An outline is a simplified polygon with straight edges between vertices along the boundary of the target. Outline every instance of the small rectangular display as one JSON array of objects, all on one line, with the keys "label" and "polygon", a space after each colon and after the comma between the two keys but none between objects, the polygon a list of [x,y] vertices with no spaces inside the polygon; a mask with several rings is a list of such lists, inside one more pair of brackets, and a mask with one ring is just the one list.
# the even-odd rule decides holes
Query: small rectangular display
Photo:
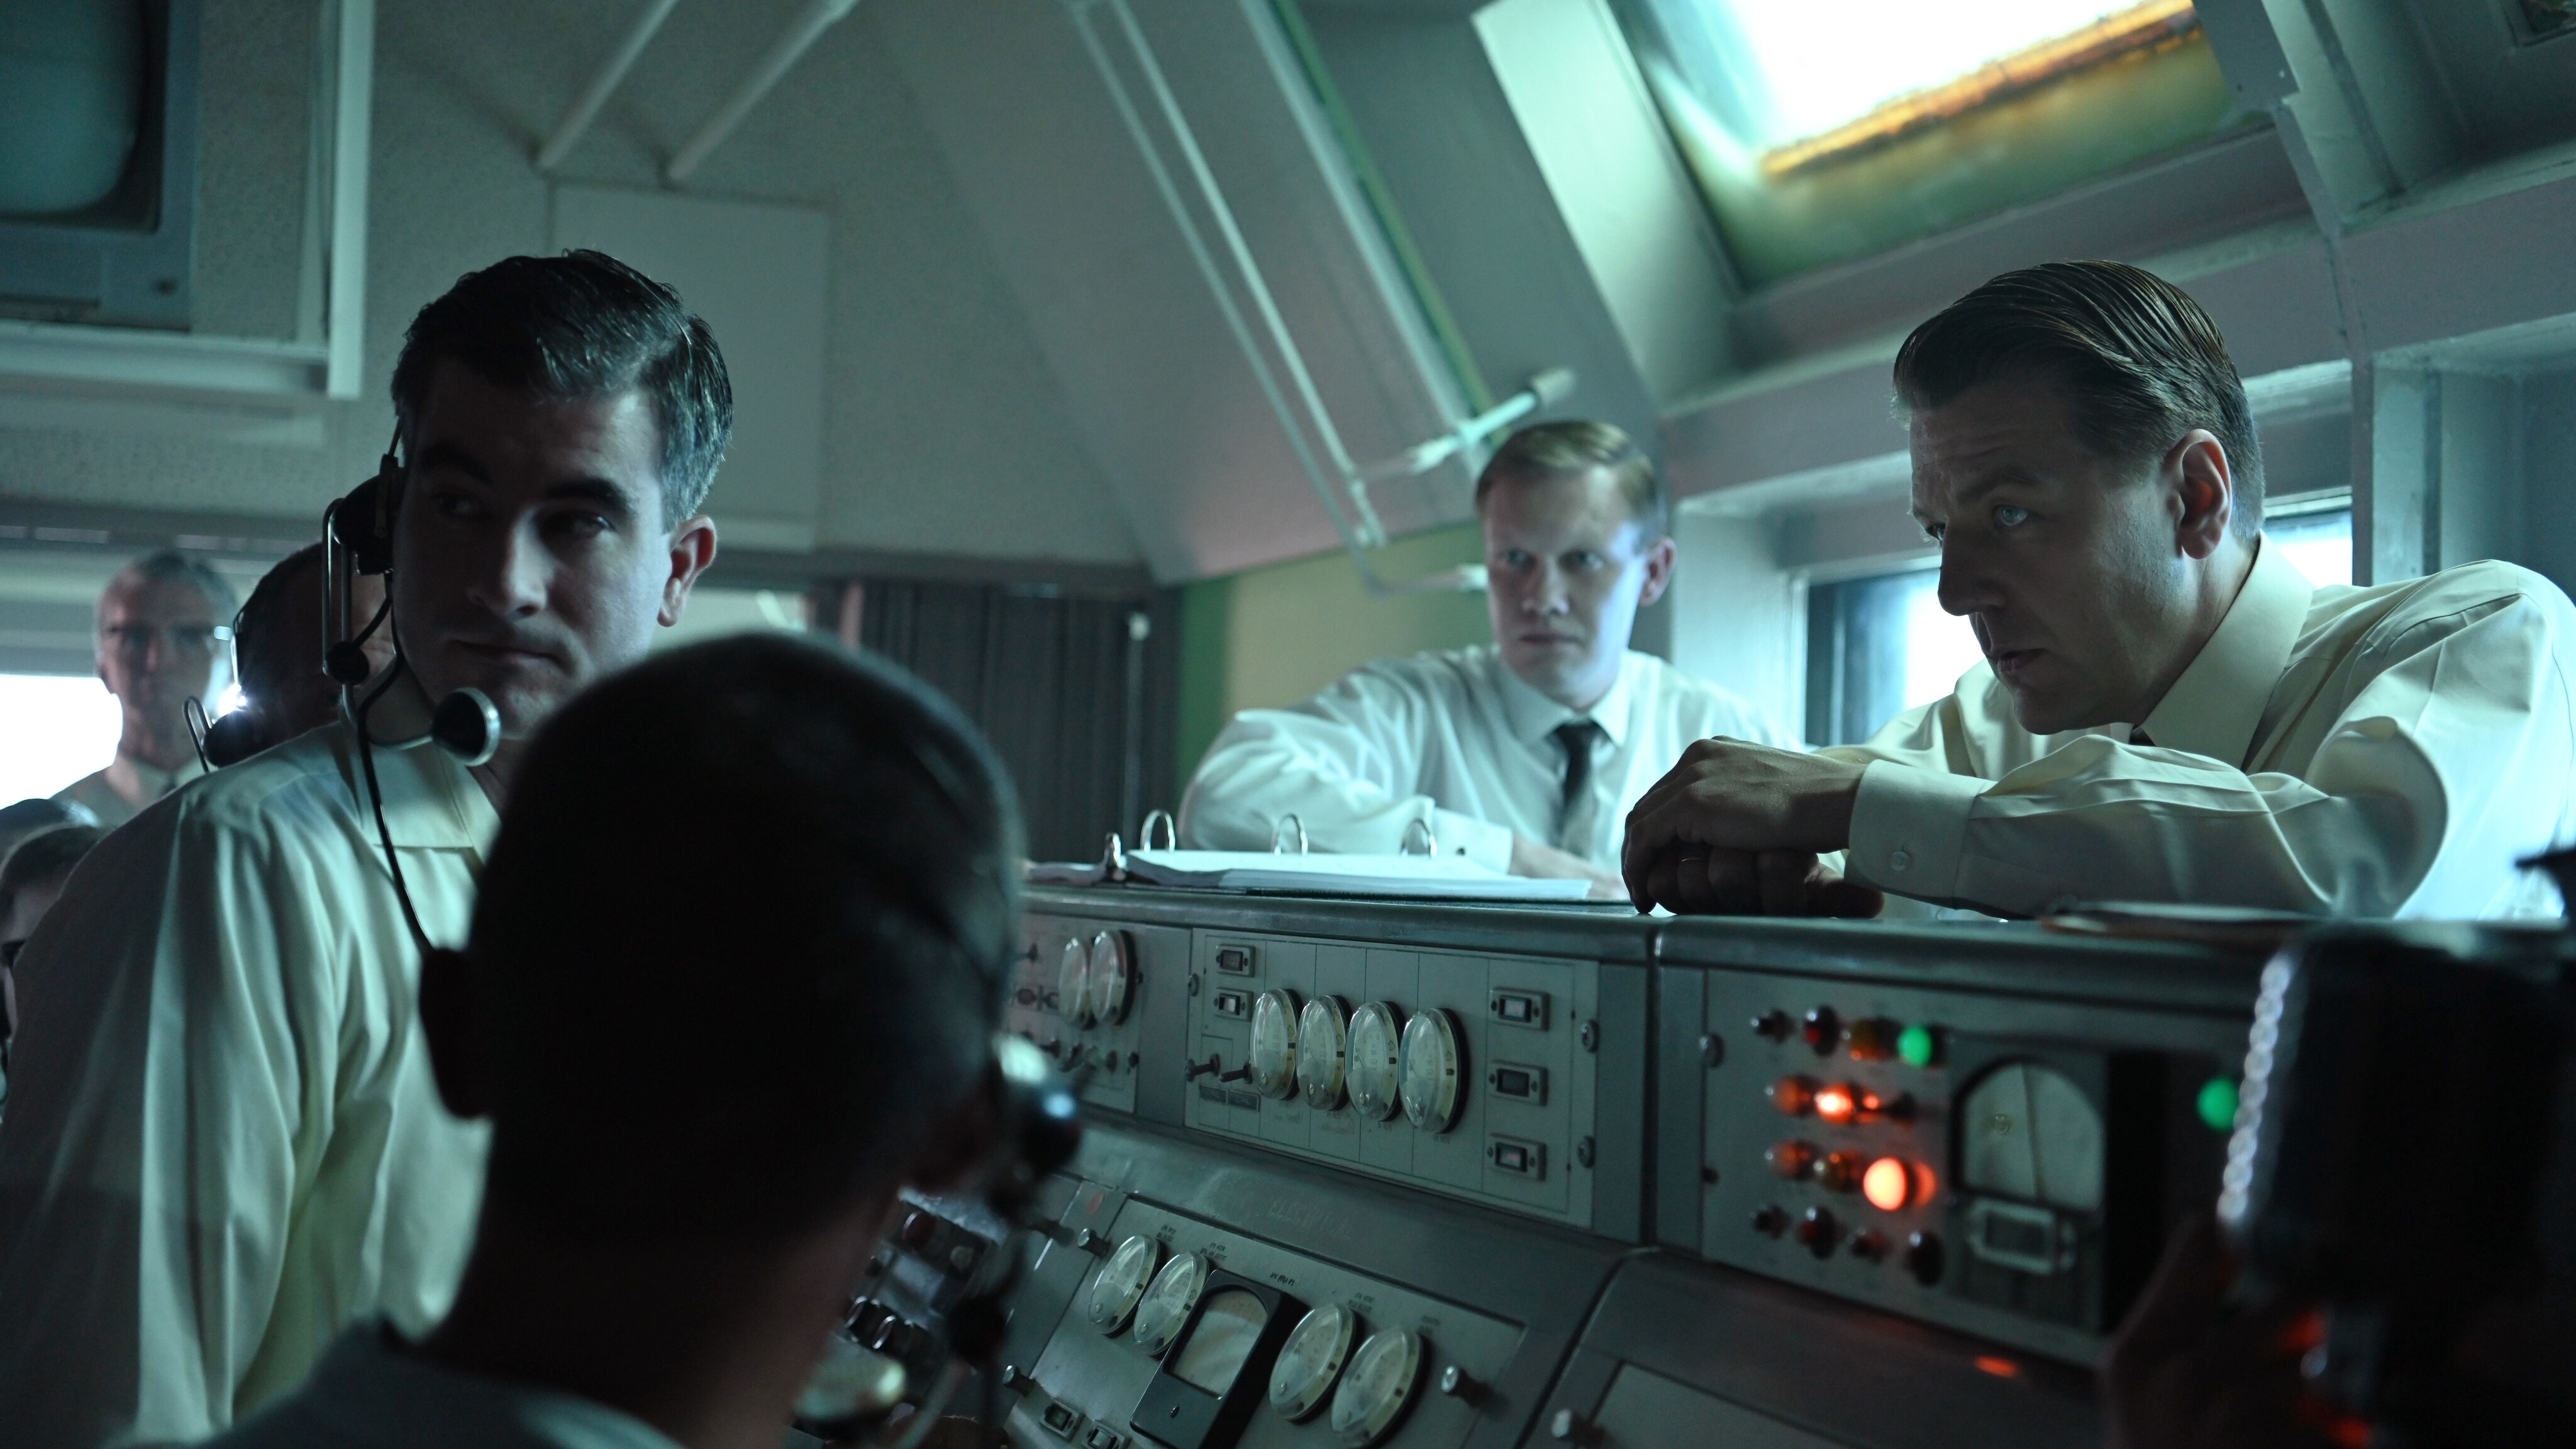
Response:
[{"label": "small rectangular display", "polygon": [[1501,1024],[1544,1029],[1546,1022],[1546,998],[1545,993],[1499,990],[1492,991],[1489,1000],[1489,1010],[1493,1019]]},{"label": "small rectangular display", "polygon": [[1257,959],[1256,947],[1248,944],[1228,944],[1217,947],[1215,954],[1216,969],[1220,972],[1239,975],[1249,975],[1253,973]]},{"label": "small rectangular display", "polygon": [[1223,1397],[1256,1345],[1269,1315],[1266,1306],[1253,1293],[1240,1289],[1226,1289],[1211,1295],[1204,1303],[1197,1325],[1175,1354],[1170,1371],[1183,1382],[1212,1395]]}]

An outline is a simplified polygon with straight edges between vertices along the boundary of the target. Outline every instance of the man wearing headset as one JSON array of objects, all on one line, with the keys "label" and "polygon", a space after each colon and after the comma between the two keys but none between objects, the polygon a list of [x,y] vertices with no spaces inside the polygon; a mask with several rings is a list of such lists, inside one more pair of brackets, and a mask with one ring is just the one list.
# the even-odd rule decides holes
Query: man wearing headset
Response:
[{"label": "man wearing headset", "polygon": [[[414,1008],[422,949],[461,940],[501,804],[529,733],[581,686],[643,656],[654,627],[676,622],[716,543],[702,506],[731,430],[731,391],[713,337],[670,290],[598,253],[507,260],[467,277],[414,318],[392,380],[401,462],[388,458],[391,632],[405,662],[367,717],[371,748],[345,723],[314,731],[149,808],[97,853],[29,943],[10,1113],[0,1128],[0,1415],[13,1447],[183,1441],[213,1432],[300,1382],[344,1324],[373,1314],[414,1335],[438,1321],[455,1289],[482,1185],[485,1133],[440,1109]],[[470,686],[490,697],[505,726],[498,752],[470,771],[420,739],[428,702]]]},{"label": "man wearing headset", "polygon": [[[304,1387],[216,1441],[224,1449],[443,1444],[515,1449],[772,1449],[886,1226],[899,1184],[947,1187],[995,1146],[994,1037],[1016,931],[1017,820],[1002,771],[950,705],[899,672],[798,640],[750,636],[660,655],[587,691],[545,726],[514,789],[462,950],[433,950],[422,973],[422,1030],[445,1102],[494,1124],[488,1188],[454,1311],[425,1339],[379,1317],[349,1327]],[[672,817],[692,822],[691,910],[666,910]]]}]

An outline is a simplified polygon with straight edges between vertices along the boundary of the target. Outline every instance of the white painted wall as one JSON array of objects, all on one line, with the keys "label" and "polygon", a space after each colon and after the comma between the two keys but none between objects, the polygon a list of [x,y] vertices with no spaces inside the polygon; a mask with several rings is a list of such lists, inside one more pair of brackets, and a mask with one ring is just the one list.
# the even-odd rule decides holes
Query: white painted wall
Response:
[{"label": "white painted wall", "polygon": [[[889,17],[945,9],[949,0],[874,0],[829,33],[691,182],[691,193],[815,208],[830,219],[826,287],[814,304],[825,325],[819,479],[809,521],[817,543],[840,548],[1106,563],[1134,562],[1137,546],[879,30]],[[448,0],[379,6],[364,401],[332,407],[308,445],[228,442],[182,425],[160,430],[0,424],[0,498],[307,517],[372,468],[391,426],[383,390],[409,316],[468,269],[549,245],[548,185],[528,157],[630,20],[629,7],[570,0]],[[205,200],[198,280],[201,324],[245,335],[292,336],[309,299],[297,283],[313,0],[233,0],[208,7]],[[694,131],[799,7],[800,0],[701,0],[681,7],[562,171],[566,181],[651,189],[658,161]],[[711,506],[728,504],[721,476]]]}]

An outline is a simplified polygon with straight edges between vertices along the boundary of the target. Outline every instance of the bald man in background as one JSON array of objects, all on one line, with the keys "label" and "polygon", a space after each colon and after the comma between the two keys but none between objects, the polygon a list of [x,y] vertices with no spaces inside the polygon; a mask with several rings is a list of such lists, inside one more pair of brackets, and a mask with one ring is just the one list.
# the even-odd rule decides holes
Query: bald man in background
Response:
[{"label": "bald man in background", "polygon": [[227,637],[236,605],[232,589],[210,565],[168,548],[135,559],[116,574],[99,599],[96,634],[97,675],[121,706],[122,726],[115,759],[105,768],[73,784],[54,798],[85,806],[111,829],[205,772],[187,726],[184,704],[192,696],[209,706],[230,677],[217,644]]}]

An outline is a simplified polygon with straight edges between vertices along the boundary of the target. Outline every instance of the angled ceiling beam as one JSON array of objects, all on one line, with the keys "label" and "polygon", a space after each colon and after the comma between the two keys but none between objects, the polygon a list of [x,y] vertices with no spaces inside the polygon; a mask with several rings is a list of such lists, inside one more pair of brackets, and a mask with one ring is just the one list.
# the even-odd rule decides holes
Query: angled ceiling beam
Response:
[{"label": "angled ceiling beam", "polygon": [[848,15],[858,0],[810,0],[726,102],[668,162],[663,171],[665,182],[676,185],[683,181],[718,147],[826,30]]},{"label": "angled ceiling beam", "polygon": [[534,162],[540,170],[552,171],[582,138],[600,110],[677,5],[678,0],[647,0],[630,29],[539,149]]}]

